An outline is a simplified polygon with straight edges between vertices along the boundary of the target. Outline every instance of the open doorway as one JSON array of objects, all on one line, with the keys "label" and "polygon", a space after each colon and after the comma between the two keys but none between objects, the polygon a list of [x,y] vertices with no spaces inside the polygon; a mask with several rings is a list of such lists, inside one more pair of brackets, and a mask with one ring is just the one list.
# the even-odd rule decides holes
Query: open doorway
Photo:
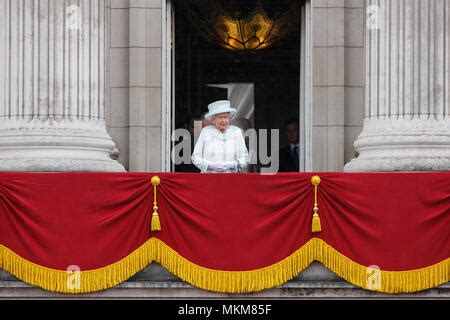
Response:
[{"label": "open doorway", "polygon": [[[279,130],[279,148],[290,144],[285,133],[286,122],[293,119],[300,119],[300,155],[298,171],[308,171],[308,130],[305,125],[310,114],[306,110],[308,90],[305,76],[307,72],[306,25],[305,3],[298,1],[212,1],[184,0],[171,3],[171,30],[172,43],[171,58],[172,94],[170,98],[171,112],[171,131],[178,128],[193,129],[194,121],[200,121],[207,109],[208,104],[218,100],[230,100],[238,112],[234,125],[241,127],[244,131],[250,127],[256,130],[267,129],[270,136],[271,130]],[[283,15],[284,23],[282,30],[273,29],[280,33],[277,38],[265,43],[259,38],[259,43],[245,43],[248,38],[240,43],[231,43],[233,48],[227,48],[228,43],[223,43],[224,38],[203,29],[216,28],[221,25],[213,22],[217,20],[218,10],[223,10],[229,18],[236,20],[240,17],[247,22],[251,20],[272,21]],[[193,166],[177,166],[170,161],[170,171],[196,171]],[[251,170],[256,173],[263,164],[259,161]],[[257,12],[262,16],[254,18]],[[272,143],[267,136],[267,144]],[[262,48],[251,48],[257,45]],[[176,141],[171,144],[172,149]]]}]

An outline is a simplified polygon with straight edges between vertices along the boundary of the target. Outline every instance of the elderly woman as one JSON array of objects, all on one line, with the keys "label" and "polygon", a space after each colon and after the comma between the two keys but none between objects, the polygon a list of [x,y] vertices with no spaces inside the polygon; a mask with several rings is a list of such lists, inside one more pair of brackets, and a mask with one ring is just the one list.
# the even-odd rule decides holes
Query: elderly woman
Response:
[{"label": "elderly woman", "polygon": [[208,105],[209,112],[205,115],[205,119],[212,122],[212,125],[203,128],[194,149],[192,156],[193,163],[200,169],[202,173],[218,173],[216,172],[227,173],[240,172],[246,169],[248,162],[248,153],[241,129],[237,127],[230,125],[230,121],[236,113],[235,109],[231,107],[230,101],[226,100],[221,100]]}]

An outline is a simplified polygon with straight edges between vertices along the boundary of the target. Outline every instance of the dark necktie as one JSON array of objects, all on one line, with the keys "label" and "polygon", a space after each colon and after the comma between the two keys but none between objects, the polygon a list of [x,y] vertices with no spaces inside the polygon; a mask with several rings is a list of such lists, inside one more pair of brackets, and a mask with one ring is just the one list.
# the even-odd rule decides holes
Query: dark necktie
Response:
[{"label": "dark necktie", "polygon": [[294,148],[292,150],[292,157],[295,170],[295,171],[299,171],[299,159],[298,150],[298,146],[294,146]]}]

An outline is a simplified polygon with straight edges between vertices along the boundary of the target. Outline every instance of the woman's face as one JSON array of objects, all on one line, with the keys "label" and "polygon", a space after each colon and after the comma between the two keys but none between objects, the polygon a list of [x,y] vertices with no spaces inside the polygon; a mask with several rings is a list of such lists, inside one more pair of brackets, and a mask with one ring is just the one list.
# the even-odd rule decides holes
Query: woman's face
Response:
[{"label": "woman's face", "polygon": [[229,126],[230,120],[229,113],[222,113],[215,115],[213,122],[213,123],[216,127],[218,129],[222,132],[226,131],[226,130]]}]

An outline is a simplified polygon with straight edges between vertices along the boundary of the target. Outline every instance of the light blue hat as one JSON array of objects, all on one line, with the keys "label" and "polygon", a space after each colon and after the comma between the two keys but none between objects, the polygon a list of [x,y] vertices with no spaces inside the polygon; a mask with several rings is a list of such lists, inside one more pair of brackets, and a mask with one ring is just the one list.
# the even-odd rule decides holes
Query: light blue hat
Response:
[{"label": "light blue hat", "polygon": [[237,110],[231,107],[231,102],[227,100],[219,100],[208,105],[208,108],[209,112],[205,115],[205,119],[209,121],[212,121],[215,115],[222,113],[230,113],[230,120],[234,117],[237,112]]}]

